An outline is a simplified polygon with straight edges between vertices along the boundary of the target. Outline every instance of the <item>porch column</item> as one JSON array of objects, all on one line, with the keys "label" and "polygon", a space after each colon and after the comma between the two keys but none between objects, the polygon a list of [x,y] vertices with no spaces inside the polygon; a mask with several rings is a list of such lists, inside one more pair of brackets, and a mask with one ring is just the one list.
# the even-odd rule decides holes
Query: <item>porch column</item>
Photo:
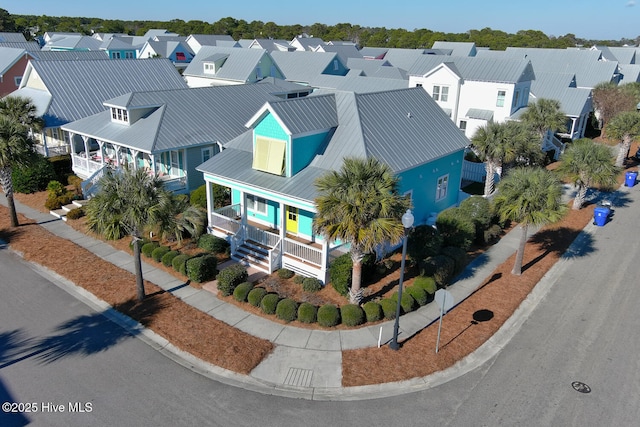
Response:
[{"label": "porch column", "polygon": [[323,276],[323,283],[326,285],[328,281],[328,275],[329,253],[329,245],[328,241],[325,237],[322,242],[321,268],[320,269]]},{"label": "porch column", "polygon": [[576,118],[572,118],[571,120],[572,122],[571,126],[570,135],[571,139],[573,139],[574,133],[576,129]]},{"label": "porch column", "polygon": [[150,154],[150,158],[151,168],[152,172],[154,175],[158,173],[157,169],[156,168],[156,158],[155,154]]},{"label": "porch column", "polygon": [[205,179],[206,197],[207,209],[207,213],[209,220],[210,223],[211,221],[211,215],[214,209],[214,203],[212,189],[211,182]]},{"label": "porch column", "polygon": [[246,194],[243,190],[239,190],[240,192],[240,204],[241,220],[241,224],[244,228],[247,222],[246,201]]},{"label": "porch column", "polygon": [[141,153],[137,150],[134,150],[130,149],[131,154],[134,167],[132,168],[135,170],[139,169],[138,168],[138,161],[137,163],[138,158],[138,154]]},{"label": "porch column", "polygon": [[280,237],[283,241],[286,235],[286,218],[287,218],[285,205],[283,202],[279,202],[280,218],[280,227],[279,231]]}]

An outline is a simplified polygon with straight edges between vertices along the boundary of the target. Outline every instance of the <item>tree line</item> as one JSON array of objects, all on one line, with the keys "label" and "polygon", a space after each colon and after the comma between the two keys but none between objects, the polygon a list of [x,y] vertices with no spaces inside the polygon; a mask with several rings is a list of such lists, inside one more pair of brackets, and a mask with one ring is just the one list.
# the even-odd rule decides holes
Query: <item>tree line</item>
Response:
[{"label": "tree line", "polygon": [[640,40],[640,36],[635,39],[607,40],[591,40],[579,38],[572,34],[567,34],[560,36],[549,36],[538,30],[520,30],[514,34],[488,28],[470,30],[464,33],[448,33],[426,29],[415,29],[411,31],[402,28],[368,27],[346,23],[331,25],[316,23],[309,25],[279,25],[271,21],[267,22],[256,20],[249,22],[231,17],[225,17],[211,23],[200,20],[185,21],[180,19],[175,19],[168,21],[157,21],[137,20],[131,21],[81,17],[62,17],[26,15],[12,15],[4,9],[0,9],[0,31],[13,32],[23,32],[29,39],[34,28],[37,35],[41,35],[47,32],[74,32],[89,35],[94,32],[127,34],[140,36],[145,34],[147,30],[161,28],[185,36],[192,34],[206,34],[229,35],[234,39],[279,39],[290,40],[302,34],[306,34],[326,40],[352,42],[361,47],[418,48],[431,48],[435,41],[472,42],[481,47],[487,47],[493,50],[503,50],[510,47],[563,48],[579,45],[590,46],[597,44],[609,46],[636,45]]}]

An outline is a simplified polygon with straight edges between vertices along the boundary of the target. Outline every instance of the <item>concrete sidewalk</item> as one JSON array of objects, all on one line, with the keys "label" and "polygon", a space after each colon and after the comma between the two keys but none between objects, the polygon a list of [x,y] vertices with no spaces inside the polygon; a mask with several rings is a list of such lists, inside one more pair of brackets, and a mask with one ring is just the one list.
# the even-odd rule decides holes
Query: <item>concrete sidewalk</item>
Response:
[{"label": "concrete sidewalk", "polygon": [[[213,379],[263,393],[318,400],[357,400],[401,394],[428,388],[455,378],[479,366],[499,351],[507,343],[500,340],[509,335],[500,332],[474,353],[447,370],[425,377],[396,383],[344,388],[341,384],[342,350],[378,346],[379,336],[384,346],[392,339],[393,321],[352,330],[332,331],[303,329],[270,321],[222,301],[213,293],[205,289],[196,289],[167,273],[143,261],[143,277],[196,308],[226,323],[252,335],[272,341],[275,345],[275,350],[247,376],[234,373],[206,363],[174,347],[164,339],[111,309],[104,302],[52,272],[45,271],[60,286],[96,309],[107,313],[108,317],[134,332],[148,343],[178,362]],[[515,228],[470,264],[448,289],[458,304],[478,288],[495,269],[516,251],[521,229]],[[133,256],[75,230],[63,221],[16,202],[17,210],[54,234],[74,242],[117,266],[134,273]],[[414,312],[401,316],[399,341],[412,336],[439,318],[438,304],[431,303]],[[508,323],[521,324],[520,317],[528,310],[520,308]],[[5,194],[0,194],[0,203],[6,206]],[[534,299],[530,301],[532,310],[539,299]],[[512,329],[513,325],[505,324],[501,330]]]}]

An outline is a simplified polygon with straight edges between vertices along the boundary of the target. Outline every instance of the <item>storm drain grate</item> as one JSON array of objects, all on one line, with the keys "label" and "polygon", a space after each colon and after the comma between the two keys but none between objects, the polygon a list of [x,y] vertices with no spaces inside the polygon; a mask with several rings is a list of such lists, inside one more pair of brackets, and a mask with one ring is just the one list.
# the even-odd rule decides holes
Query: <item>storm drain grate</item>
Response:
[{"label": "storm drain grate", "polygon": [[589,393],[591,392],[591,388],[586,384],[585,383],[576,381],[572,383],[572,387],[577,391],[581,393]]},{"label": "storm drain grate", "polygon": [[286,385],[304,387],[310,387],[312,379],[313,374],[313,370],[304,369],[296,368],[290,368],[288,372],[284,381],[285,386]]}]

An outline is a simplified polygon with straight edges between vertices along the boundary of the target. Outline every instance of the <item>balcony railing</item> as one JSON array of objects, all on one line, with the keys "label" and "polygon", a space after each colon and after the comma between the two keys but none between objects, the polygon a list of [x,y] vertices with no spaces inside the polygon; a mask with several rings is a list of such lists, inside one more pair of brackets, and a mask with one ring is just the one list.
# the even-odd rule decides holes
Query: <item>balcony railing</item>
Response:
[{"label": "balcony railing", "polygon": [[307,244],[301,243],[285,237],[284,244],[283,254],[290,255],[306,262],[312,263],[318,266],[322,266],[322,250],[314,247]]},{"label": "balcony railing", "polygon": [[235,235],[240,231],[240,205],[236,204],[217,209],[210,213],[209,222],[209,226],[218,228]]},{"label": "balcony railing", "polygon": [[252,225],[246,224],[244,226],[245,236],[245,240],[250,240],[256,243],[272,248],[278,244],[280,240],[280,235],[264,230]]},{"label": "balcony railing", "polygon": [[77,174],[83,175],[88,177],[98,170],[102,169],[105,166],[102,162],[76,154],[72,154],[72,163],[74,172]]}]

